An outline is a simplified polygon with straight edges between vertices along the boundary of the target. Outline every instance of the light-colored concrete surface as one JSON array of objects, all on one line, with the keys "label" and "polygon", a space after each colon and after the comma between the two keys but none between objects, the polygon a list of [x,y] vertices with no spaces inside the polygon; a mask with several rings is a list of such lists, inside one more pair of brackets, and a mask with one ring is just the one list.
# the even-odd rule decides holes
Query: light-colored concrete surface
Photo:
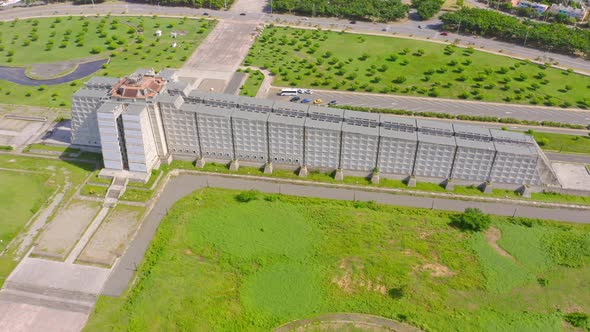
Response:
[{"label": "light-colored concrete surface", "polygon": [[43,306],[0,300],[0,331],[11,332],[76,332],[82,330],[89,315],[83,313],[48,308]]},{"label": "light-colored concrete surface", "polygon": [[2,145],[13,145],[17,147],[17,148],[22,147],[27,144],[27,142],[43,128],[44,123],[40,122],[19,120],[13,119],[0,119],[0,136],[5,138],[9,143],[6,142]]},{"label": "light-colored concrete surface", "polygon": [[552,164],[553,168],[559,180],[563,187],[567,189],[586,190],[590,190],[590,175],[585,165],[581,164],[553,163]]},{"label": "light-colored concrete surface", "polygon": [[220,93],[224,91],[226,85],[226,81],[222,79],[211,79],[207,78],[202,80],[201,81],[197,89],[201,91],[212,92]]},{"label": "light-colored concrete surface", "polygon": [[255,39],[257,23],[250,23],[230,21],[220,21],[180,70],[179,75],[183,77],[211,78],[229,81],[237,69],[248,52]]},{"label": "light-colored concrete surface", "polygon": [[110,208],[103,207],[96,216],[90,225],[83,234],[78,241],[75,246],[71,251],[67,258],[66,257],[65,263],[73,263],[78,256],[86,245],[103,220],[107,214]]},{"label": "light-colored concrete surface", "polygon": [[110,266],[114,263],[116,259],[122,255],[126,246],[136,231],[140,221],[141,215],[145,209],[142,208],[129,206],[118,204],[101,224],[78,258],[77,260],[85,263],[100,264]]},{"label": "light-colored concrete surface", "polygon": [[46,226],[42,232],[37,244],[33,250],[33,254],[43,256],[52,257],[63,261],[75,245],[99,211],[101,207],[100,203],[84,201],[72,201],[68,206],[60,211]]}]

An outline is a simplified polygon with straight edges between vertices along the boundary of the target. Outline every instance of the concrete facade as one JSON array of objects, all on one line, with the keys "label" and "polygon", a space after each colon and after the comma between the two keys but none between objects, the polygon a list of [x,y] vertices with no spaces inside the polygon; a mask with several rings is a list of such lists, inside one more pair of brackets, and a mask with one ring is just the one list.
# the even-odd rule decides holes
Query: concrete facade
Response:
[{"label": "concrete facade", "polygon": [[[106,168],[117,169],[121,168],[136,172],[149,172],[161,162],[168,162],[174,158],[207,161],[233,161],[237,167],[239,161],[268,165],[314,169],[351,171],[367,175],[375,171],[382,177],[414,177],[455,180],[477,184],[484,182],[495,182],[513,185],[559,185],[550,165],[532,138],[523,134],[474,126],[388,115],[352,111],[294,103],[195,91],[188,92],[188,87],[175,81],[171,83],[152,73],[147,82],[164,82],[159,92],[145,91],[152,99],[129,101],[112,97],[100,84],[113,83],[109,80],[93,83],[101,88],[93,91],[86,86],[73,97],[80,100],[90,96],[98,97],[97,101],[83,107],[79,105],[73,108],[74,116],[88,123],[73,130],[73,137],[93,137],[92,128],[97,127],[97,142],[103,141],[103,155]],[[128,90],[143,82],[135,80]]]}]

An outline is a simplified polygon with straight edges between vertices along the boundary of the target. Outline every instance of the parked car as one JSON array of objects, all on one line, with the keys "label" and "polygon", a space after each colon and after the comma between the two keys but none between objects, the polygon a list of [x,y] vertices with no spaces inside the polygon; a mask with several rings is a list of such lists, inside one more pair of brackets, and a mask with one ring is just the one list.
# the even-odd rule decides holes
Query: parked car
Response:
[{"label": "parked car", "polygon": [[310,103],[311,101],[311,99],[306,98],[302,100],[301,103]]},{"label": "parked car", "polygon": [[313,94],[313,91],[309,89],[307,89],[303,91],[305,92],[303,93],[308,94]]},{"label": "parked car", "polygon": [[303,89],[299,89],[298,88],[297,93],[302,94],[304,93],[304,90]]},{"label": "parked car", "polygon": [[330,105],[336,105],[337,101],[336,100],[332,100],[327,104]]},{"label": "parked car", "polygon": [[241,16],[245,16],[247,14],[243,12],[239,14]]},{"label": "parked car", "polygon": [[350,24],[356,24],[356,21],[350,21]]},{"label": "parked car", "polygon": [[209,13],[208,12],[204,12],[203,15],[205,16],[209,16]]},{"label": "parked car", "polygon": [[293,97],[289,100],[292,102],[296,102],[300,100],[301,98],[298,96],[294,96],[296,97]]},{"label": "parked car", "polygon": [[317,105],[322,103],[322,100],[320,99],[315,99],[313,102],[314,105]]},{"label": "parked car", "polygon": [[440,35],[445,36],[449,35],[448,34],[448,32],[441,32]]}]

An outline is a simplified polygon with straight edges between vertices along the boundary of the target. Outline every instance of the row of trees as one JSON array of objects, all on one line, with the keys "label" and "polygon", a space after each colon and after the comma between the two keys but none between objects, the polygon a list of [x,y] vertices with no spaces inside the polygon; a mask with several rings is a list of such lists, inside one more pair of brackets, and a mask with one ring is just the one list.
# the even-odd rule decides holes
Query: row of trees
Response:
[{"label": "row of trees", "polygon": [[383,22],[399,20],[407,16],[409,9],[407,5],[402,4],[400,0],[273,0],[273,11],[281,12],[296,13],[311,16],[320,16],[343,17],[354,19],[358,19]]},{"label": "row of trees", "polygon": [[419,16],[422,20],[426,20],[431,18],[439,12],[445,0],[411,0],[412,7],[416,9]]},{"label": "row of trees", "polygon": [[590,59],[590,31],[577,28],[570,28],[562,24],[554,23],[550,24],[527,21],[521,21],[517,18],[490,10],[470,8],[464,8],[456,12],[444,14],[440,17],[444,24],[444,29],[454,29],[488,37],[494,37],[509,41],[532,45],[538,48],[550,51],[555,51],[563,53],[581,55]]}]

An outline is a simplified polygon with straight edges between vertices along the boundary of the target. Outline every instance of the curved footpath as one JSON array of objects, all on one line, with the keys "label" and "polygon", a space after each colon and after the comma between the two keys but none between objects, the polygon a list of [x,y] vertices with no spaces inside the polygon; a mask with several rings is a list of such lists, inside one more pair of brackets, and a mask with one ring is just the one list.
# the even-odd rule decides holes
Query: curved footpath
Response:
[{"label": "curved footpath", "polygon": [[142,261],[146,250],[159,224],[168,211],[176,201],[196,190],[209,187],[239,190],[248,190],[253,189],[267,193],[278,193],[297,196],[344,200],[373,201],[383,204],[454,211],[462,211],[468,207],[476,207],[487,213],[508,216],[538,218],[580,223],[590,223],[590,209],[573,209],[565,207],[542,207],[526,205],[519,205],[517,201],[513,202],[482,202],[432,197],[425,197],[372,191],[368,188],[319,183],[233,175],[217,175],[199,172],[173,171],[177,176],[168,176],[158,194],[159,198],[153,206],[142,226],[124,254],[117,263],[103,289],[102,294],[110,296],[120,296],[125,290],[134,276],[136,270]]}]

